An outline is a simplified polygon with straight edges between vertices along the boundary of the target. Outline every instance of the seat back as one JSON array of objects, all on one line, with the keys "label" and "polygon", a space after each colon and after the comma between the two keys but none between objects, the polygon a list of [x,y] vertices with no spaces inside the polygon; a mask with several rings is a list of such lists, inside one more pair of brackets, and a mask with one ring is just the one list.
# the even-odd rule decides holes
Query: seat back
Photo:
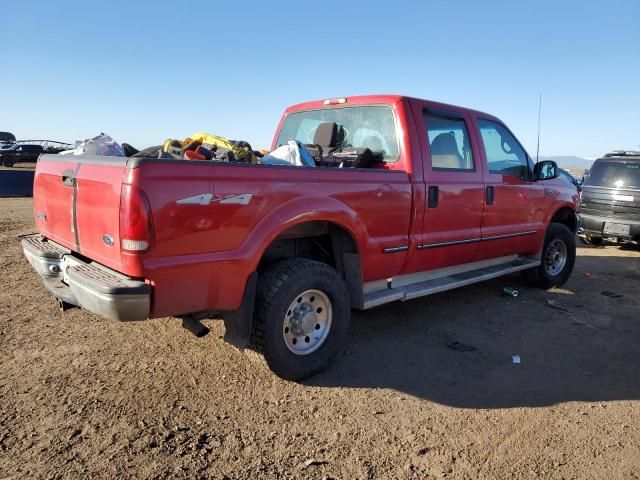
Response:
[{"label": "seat back", "polygon": [[315,132],[313,144],[320,145],[325,153],[331,150],[341,146],[344,139],[344,129],[334,122],[325,122],[318,125]]},{"label": "seat back", "polygon": [[457,142],[453,133],[441,133],[435,137],[430,146],[431,150],[432,168],[458,169],[465,169],[465,163],[458,149]]}]

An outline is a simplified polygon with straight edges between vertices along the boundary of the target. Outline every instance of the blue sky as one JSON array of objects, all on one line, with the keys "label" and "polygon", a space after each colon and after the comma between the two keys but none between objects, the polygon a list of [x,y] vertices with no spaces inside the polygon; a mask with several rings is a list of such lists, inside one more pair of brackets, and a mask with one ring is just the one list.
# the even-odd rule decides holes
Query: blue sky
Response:
[{"label": "blue sky", "polygon": [[363,2],[326,0],[322,2],[267,2],[147,1],[2,1],[0,40],[2,101],[0,107],[0,130],[11,131],[21,138],[50,138],[70,141],[103,132],[142,148],[201,130],[250,141],[255,148],[268,146],[284,107],[299,101],[371,93],[398,93],[471,107],[494,114],[507,123],[534,156],[536,145],[538,93],[543,95],[541,154],[596,157],[615,148],[640,149],[640,0],[579,1],[541,0],[522,2],[488,0]]}]

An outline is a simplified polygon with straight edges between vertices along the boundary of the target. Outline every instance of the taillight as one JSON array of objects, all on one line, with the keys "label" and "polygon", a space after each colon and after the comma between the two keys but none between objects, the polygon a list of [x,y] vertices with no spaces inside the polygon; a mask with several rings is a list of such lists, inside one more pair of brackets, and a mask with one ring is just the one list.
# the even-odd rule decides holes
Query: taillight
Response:
[{"label": "taillight", "polygon": [[140,190],[134,186],[125,184],[122,188],[121,196],[120,215],[120,233],[121,249],[133,252],[142,252],[148,250],[151,246],[153,238],[153,230],[150,204],[145,194]]}]

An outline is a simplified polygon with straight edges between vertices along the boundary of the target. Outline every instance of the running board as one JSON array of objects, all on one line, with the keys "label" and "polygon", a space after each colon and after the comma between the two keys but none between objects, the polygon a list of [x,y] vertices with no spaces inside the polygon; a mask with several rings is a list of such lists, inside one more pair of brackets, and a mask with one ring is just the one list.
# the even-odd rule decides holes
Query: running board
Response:
[{"label": "running board", "polygon": [[448,274],[444,271],[442,276],[395,287],[364,293],[364,310],[398,300],[405,301],[449,290],[468,285],[539,266],[541,262],[539,258],[531,257],[518,257],[508,262],[485,266],[471,270]]}]

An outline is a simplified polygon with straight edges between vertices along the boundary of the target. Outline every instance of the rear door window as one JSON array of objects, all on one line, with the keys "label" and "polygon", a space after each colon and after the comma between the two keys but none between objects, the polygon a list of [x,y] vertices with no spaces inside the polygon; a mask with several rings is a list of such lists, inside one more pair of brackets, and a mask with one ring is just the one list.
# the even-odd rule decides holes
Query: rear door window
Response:
[{"label": "rear door window", "polygon": [[585,185],[621,189],[629,188],[636,189],[640,189],[640,162],[636,163],[609,161],[596,161],[585,181]]},{"label": "rear door window", "polygon": [[441,170],[472,171],[475,169],[474,161],[467,128],[463,118],[439,114],[431,113],[425,109],[424,114],[431,154],[432,170]]}]

